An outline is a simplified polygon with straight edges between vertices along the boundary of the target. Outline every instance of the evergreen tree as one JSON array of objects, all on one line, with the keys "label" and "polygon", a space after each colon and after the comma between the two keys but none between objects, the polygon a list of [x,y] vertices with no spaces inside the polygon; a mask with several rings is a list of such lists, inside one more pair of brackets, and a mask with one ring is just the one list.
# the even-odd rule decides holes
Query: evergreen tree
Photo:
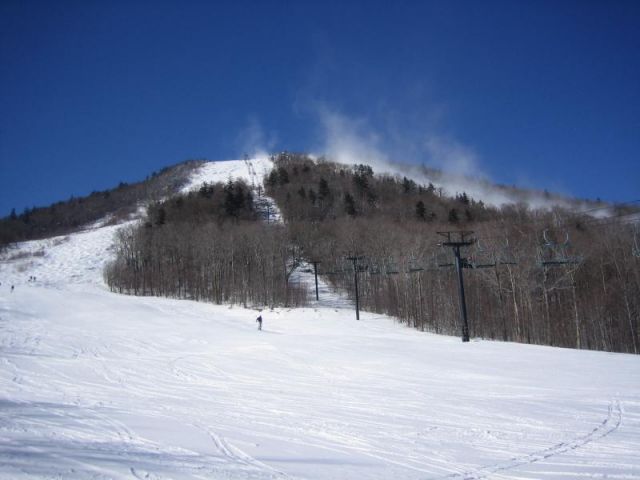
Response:
[{"label": "evergreen tree", "polygon": [[283,167],[279,167],[278,170],[278,176],[280,185],[283,185],[289,183],[289,178],[288,171]]},{"label": "evergreen tree", "polygon": [[236,198],[234,190],[234,185],[231,179],[227,183],[224,188],[225,194],[224,206],[225,212],[228,216],[235,216],[236,212]]},{"label": "evergreen tree", "polygon": [[279,179],[278,172],[276,169],[272,169],[266,181],[267,185],[272,187],[278,184],[279,183]]},{"label": "evergreen tree", "polygon": [[402,184],[403,188],[403,192],[406,194],[412,193],[416,188],[416,184],[413,180],[406,178],[408,177],[403,177],[403,182]]},{"label": "evergreen tree", "polygon": [[359,164],[355,166],[354,171],[355,174],[360,176],[367,177],[372,177],[374,173],[372,167],[368,165],[360,164]]},{"label": "evergreen tree", "polygon": [[363,175],[356,173],[353,177],[353,182],[357,189],[361,191],[366,191],[368,188],[368,184],[367,177]]},{"label": "evergreen tree", "polygon": [[465,217],[467,222],[472,222],[473,220],[473,215],[469,208],[465,209]]},{"label": "evergreen tree", "polygon": [[344,205],[345,211],[348,215],[353,216],[357,215],[356,214],[355,204],[353,196],[349,193],[345,193],[344,198]]},{"label": "evergreen tree", "polygon": [[319,190],[318,195],[321,200],[325,199],[330,195],[330,191],[328,183],[326,179],[322,178],[321,178],[319,182],[319,187],[318,185]]},{"label": "evergreen tree", "polygon": [[470,201],[470,200],[466,193],[464,191],[462,194],[458,195],[455,196],[456,200],[465,205],[469,205]]},{"label": "evergreen tree", "polygon": [[371,167],[367,165],[360,164],[355,166],[354,170],[353,181],[354,185],[361,191],[366,191],[369,187],[369,183],[368,179],[373,176],[373,171]]},{"label": "evergreen tree", "polygon": [[421,200],[416,203],[415,212],[418,219],[422,220],[426,220],[426,208],[424,202]]},{"label": "evergreen tree", "polygon": [[214,189],[213,185],[209,185],[205,182],[200,188],[198,192],[200,196],[207,198],[211,198],[212,197],[214,193]]},{"label": "evergreen tree", "polygon": [[155,225],[160,226],[165,224],[166,220],[166,212],[165,208],[161,206],[158,210],[156,216]]},{"label": "evergreen tree", "polygon": [[234,209],[236,214],[245,208],[245,195],[244,190],[241,185],[237,184],[234,187]]},{"label": "evergreen tree", "polygon": [[30,223],[31,217],[31,211],[29,208],[25,208],[23,212],[20,217],[22,221],[26,224]]}]

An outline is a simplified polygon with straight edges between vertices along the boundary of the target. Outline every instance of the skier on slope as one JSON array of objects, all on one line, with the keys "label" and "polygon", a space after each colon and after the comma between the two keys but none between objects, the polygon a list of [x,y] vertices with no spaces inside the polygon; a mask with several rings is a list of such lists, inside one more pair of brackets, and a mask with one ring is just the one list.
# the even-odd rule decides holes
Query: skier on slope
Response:
[{"label": "skier on slope", "polygon": [[262,316],[260,315],[256,318],[256,322],[258,323],[258,330],[262,330]]}]

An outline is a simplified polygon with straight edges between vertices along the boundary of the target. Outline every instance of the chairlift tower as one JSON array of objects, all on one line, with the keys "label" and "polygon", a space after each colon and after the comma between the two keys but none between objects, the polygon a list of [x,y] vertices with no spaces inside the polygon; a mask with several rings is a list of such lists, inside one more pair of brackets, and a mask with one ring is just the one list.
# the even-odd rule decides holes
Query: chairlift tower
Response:
[{"label": "chairlift tower", "polygon": [[455,258],[455,264],[458,278],[459,294],[460,310],[462,325],[462,342],[469,342],[469,332],[463,276],[462,270],[467,264],[466,258],[462,258],[460,252],[461,248],[470,246],[476,241],[469,236],[473,234],[473,231],[445,231],[447,232],[436,232],[445,238],[445,241],[441,242],[440,245],[453,248]]},{"label": "chairlift tower", "polygon": [[355,292],[356,310],[356,320],[359,320],[359,303],[358,280],[358,267],[357,262],[364,257],[355,255],[347,257],[347,260],[353,261],[354,277]]},{"label": "chairlift tower", "polygon": [[322,262],[318,260],[311,260],[310,264],[311,263],[312,263],[314,267],[315,288],[316,301],[319,301],[318,280],[318,273],[317,266]]}]

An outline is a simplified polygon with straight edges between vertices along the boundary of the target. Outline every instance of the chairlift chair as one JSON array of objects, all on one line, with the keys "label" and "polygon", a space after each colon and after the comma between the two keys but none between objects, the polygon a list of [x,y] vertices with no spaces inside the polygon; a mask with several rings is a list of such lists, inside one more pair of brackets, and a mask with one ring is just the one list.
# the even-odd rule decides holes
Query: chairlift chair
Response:
[{"label": "chairlift chair", "polygon": [[419,264],[412,257],[409,262],[408,269],[409,273],[413,273],[423,271],[425,270],[425,268]]},{"label": "chairlift chair", "polygon": [[516,265],[517,263],[509,245],[509,239],[505,238],[504,244],[502,248],[502,251],[499,256],[499,263],[502,265]]},{"label": "chairlift chair", "polygon": [[376,263],[373,263],[369,265],[368,272],[371,275],[379,275],[381,272],[380,266]]},{"label": "chairlift chair", "polygon": [[[565,232],[565,240],[560,244],[553,242],[555,241],[550,240],[547,234],[548,229],[543,230],[543,236],[544,242],[540,256],[540,262],[542,266],[554,266],[568,264],[576,264],[582,262],[582,257],[569,255],[567,250],[570,246],[569,236],[568,232]],[[545,257],[545,251],[549,252],[547,260]]]},{"label": "chairlift chair", "polygon": [[394,275],[399,273],[399,270],[396,264],[390,256],[385,263],[385,274],[390,275]]},{"label": "chairlift chair", "polygon": [[440,252],[434,254],[436,262],[436,266],[440,268],[446,267],[450,267],[455,265],[451,260],[451,256],[444,246],[440,246]]},{"label": "chairlift chair", "polygon": [[482,244],[480,239],[476,239],[475,246],[475,256],[472,255],[468,258],[464,259],[463,267],[468,268],[491,268],[496,266],[497,262],[494,255],[492,259],[490,252],[483,248]]}]

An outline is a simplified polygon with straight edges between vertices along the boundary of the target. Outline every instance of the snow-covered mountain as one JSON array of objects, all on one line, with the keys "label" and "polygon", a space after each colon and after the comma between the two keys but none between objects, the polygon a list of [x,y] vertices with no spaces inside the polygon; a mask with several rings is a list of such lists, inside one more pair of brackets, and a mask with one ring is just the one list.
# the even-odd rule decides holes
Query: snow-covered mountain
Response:
[{"label": "snow-covered mountain", "polygon": [[[113,235],[122,227],[97,223],[74,235],[23,243],[2,256],[0,268],[0,479],[129,479],[278,479],[388,479],[495,479],[640,478],[640,356],[562,349],[478,340],[464,345],[458,339],[424,333],[396,324],[390,317],[364,312],[357,322],[349,301],[323,283],[320,302],[309,308],[263,311],[264,331],[256,331],[257,311],[181,300],[124,296],[109,292],[102,283],[102,268],[109,257]],[[269,158],[205,163],[193,176],[187,188],[234,177],[256,184],[271,167]],[[293,278],[307,283],[310,276],[301,270]]]}]

